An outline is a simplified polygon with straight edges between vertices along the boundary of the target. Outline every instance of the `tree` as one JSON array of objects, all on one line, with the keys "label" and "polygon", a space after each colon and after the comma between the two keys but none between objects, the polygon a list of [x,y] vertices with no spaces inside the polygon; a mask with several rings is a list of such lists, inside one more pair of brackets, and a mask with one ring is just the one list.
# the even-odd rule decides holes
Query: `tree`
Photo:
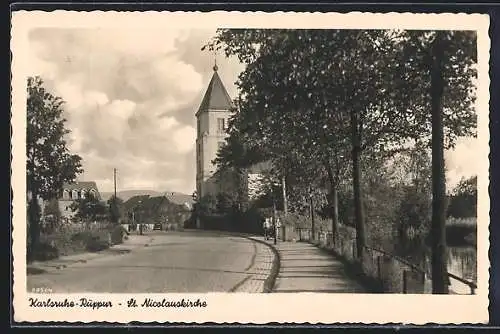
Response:
[{"label": "tree", "polygon": [[59,207],[59,203],[57,198],[51,198],[46,204],[43,211],[43,216],[44,216],[42,229],[47,232],[53,231],[54,229],[58,227],[61,221],[61,212]]},{"label": "tree", "polygon": [[218,213],[223,214],[231,214],[237,205],[237,203],[234,197],[233,197],[227,193],[223,192],[217,194],[216,199],[216,208]]},{"label": "tree", "polygon": [[[434,242],[434,279],[439,282],[445,274],[443,197],[444,179],[443,147],[452,147],[457,137],[475,134],[474,89],[470,82],[475,74],[475,34],[465,31],[442,32],[371,30],[289,30],[221,29],[208,47],[213,50],[223,49],[227,56],[235,55],[247,66],[236,83],[239,89],[237,123],[243,143],[250,147],[263,147],[269,160],[273,162],[277,174],[288,178],[294,173],[296,184],[302,193],[312,187],[319,187],[325,171],[333,190],[339,186],[331,176],[338,172],[338,159],[350,153],[358,258],[362,259],[366,241],[361,166],[362,160],[366,154],[388,157],[405,148],[404,143],[409,139],[416,139],[433,147],[434,219],[432,234]],[[438,282],[435,291],[441,290]]]},{"label": "tree", "polygon": [[38,77],[29,77],[27,83],[27,183],[29,198],[28,213],[30,245],[31,250],[37,247],[40,233],[40,209],[38,199],[47,200],[59,196],[64,183],[74,181],[77,175],[82,172],[80,157],[69,152],[65,138],[70,132],[65,126],[66,121],[63,117],[63,100],[53,95],[44,88],[42,79]]},{"label": "tree", "polygon": [[477,115],[474,108],[475,90],[473,80],[477,75],[475,65],[477,61],[476,33],[472,31],[405,31],[401,36],[400,42],[401,48],[400,61],[405,64],[401,74],[408,82],[405,86],[405,91],[400,90],[401,96],[397,100],[413,111],[413,132],[421,137],[428,135],[428,142],[432,149],[432,221],[430,233],[432,247],[432,277],[433,293],[439,294],[448,293],[445,223],[446,217],[446,198],[444,149],[453,147],[459,136],[476,136]]},{"label": "tree", "polygon": [[450,217],[460,218],[477,217],[477,176],[473,176],[467,179],[463,178],[459,183],[453,190],[451,195],[447,213]]},{"label": "tree", "polygon": [[[293,187],[294,184],[310,185],[319,183],[313,176],[331,169],[332,160],[338,158],[339,154],[331,154],[333,149],[343,142],[336,136],[342,134],[336,126],[341,121],[325,109],[325,97],[317,82],[305,87],[299,83],[310,81],[316,72],[310,71],[304,74],[301,70],[306,69],[308,64],[301,64],[311,59],[320,59],[317,54],[312,54],[306,40],[312,36],[318,40],[325,37],[308,31],[260,30],[222,30],[211,48],[217,48],[224,42],[226,54],[235,54],[249,65],[238,81],[241,94],[237,100],[239,107],[233,123],[237,130],[230,133],[230,137],[239,142],[244,149],[231,150],[235,152],[249,152],[238,156],[251,162],[266,160],[271,161],[273,165],[273,172],[281,182],[289,187],[285,195],[301,193],[304,187]],[[290,59],[303,66],[290,68]],[[336,172],[335,167],[330,180],[334,183]],[[318,132],[307,132],[316,128],[323,129]],[[324,47],[313,52],[326,52]],[[256,51],[255,44],[260,44],[259,52]],[[228,144],[228,149],[239,148]],[[224,156],[234,159],[234,154]]]},{"label": "tree", "polygon": [[118,224],[120,220],[123,216],[124,211],[124,207],[123,205],[124,203],[122,199],[113,195],[112,195],[110,199],[107,202],[109,209],[109,213],[110,221],[114,224]]},{"label": "tree", "polygon": [[388,68],[393,61],[394,55],[390,35],[382,31],[312,30],[251,30],[221,29],[210,47],[214,49],[223,47],[227,55],[237,55],[247,66],[238,81],[240,109],[238,117],[244,133],[254,141],[253,146],[265,147],[276,168],[276,173],[289,179],[294,172],[295,179],[303,188],[320,187],[318,175],[323,173],[331,191],[329,198],[332,209],[332,227],[334,231],[338,221],[337,187],[346,157],[351,150],[353,169],[353,186],[356,210],[358,257],[362,257],[365,239],[359,164],[361,151],[374,148],[382,142],[397,141],[401,126],[395,106],[390,104],[389,94],[394,81]]},{"label": "tree", "polygon": [[210,194],[208,194],[201,197],[196,205],[195,211],[197,216],[211,215],[217,212],[217,201],[216,197]]},{"label": "tree", "polygon": [[88,197],[78,199],[73,202],[70,206],[70,208],[75,214],[74,218],[83,222],[89,223],[95,221],[102,221],[108,217],[108,211],[106,205],[93,196],[86,196]]}]

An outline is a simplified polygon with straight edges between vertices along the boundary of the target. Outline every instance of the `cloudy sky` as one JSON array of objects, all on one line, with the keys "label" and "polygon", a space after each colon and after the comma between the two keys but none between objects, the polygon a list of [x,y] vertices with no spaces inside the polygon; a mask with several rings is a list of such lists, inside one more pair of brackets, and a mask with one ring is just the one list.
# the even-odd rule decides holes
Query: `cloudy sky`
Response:
[{"label": "cloudy sky", "polygon": [[[146,189],[164,191],[177,191],[189,194],[195,189],[195,114],[212,74],[214,55],[200,49],[214,34],[216,30],[142,30],[135,28],[114,30],[110,29],[64,29],[45,28],[32,30],[29,35],[30,54],[29,73],[42,76],[48,89],[66,101],[65,109],[68,126],[71,130],[70,149],[82,156],[85,172],[81,179],[96,181],[100,191],[113,191],[113,168],[117,168],[118,189]],[[462,140],[455,152],[447,152],[448,177],[451,184],[455,183],[463,176],[468,176],[476,173],[476,165],[470,162],[478,158],[477,140]],[[233,59],[229,60],[219,56],[217,60],[220,75],[232,97],[236,94],[234,83],[243,66]]]},{"label": "cloudy sky", "polygon": [[[214,54],[199,50],[215,34],[214,30],[176,30],[172,31],[129,29],[44,29],[32,30],[29,35],[32,59],[30,63],[32,75],[41,75],[52,92],[66,100],[67,125],[72,131],[70,145],[72,151],[82,156],[85,172],[81,179],[97,181],[100,191],[112,191],[113,168],[117,168],[118,189],[144,189],[178,191],[190,194],[195,188],[195,114],[213,72]],[[243,68],[239,63],[219,56],[217,60],[220,75],[231,95],[235,95],[234,81],[237,75]]]}]

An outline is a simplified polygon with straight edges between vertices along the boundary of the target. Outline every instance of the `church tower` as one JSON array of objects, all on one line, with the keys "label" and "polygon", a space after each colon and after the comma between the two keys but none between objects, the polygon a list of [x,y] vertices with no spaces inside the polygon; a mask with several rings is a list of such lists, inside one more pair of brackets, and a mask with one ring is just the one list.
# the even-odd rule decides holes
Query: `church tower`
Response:
[{"label": "church tower", "polygon": [[218,149],[224,144],[227,136],[227,131],[228,121],[232,114],[232,101],[218,74],[218,68],[216,62],[213,68],[214,72],[205,94],[198,110],[195,115],[197,120],[196,159],[196,190],[199,198],[209,194],[215,194],[217,188],[213,176],[217,166],[211,162],[216,158]]}]

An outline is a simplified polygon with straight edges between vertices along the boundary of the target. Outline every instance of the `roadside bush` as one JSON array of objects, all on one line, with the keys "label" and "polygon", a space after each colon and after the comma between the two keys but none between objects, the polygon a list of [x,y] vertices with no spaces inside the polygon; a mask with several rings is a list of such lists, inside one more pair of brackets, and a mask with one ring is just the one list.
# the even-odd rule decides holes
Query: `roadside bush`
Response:
[{"label": "roadside bush", "polygon": [[39,261],[46,261],[58,258],[59,256],[59,252],[57,248],[49,243],[45,242],[40,242],[37,247],[33,250],[33,256],[32,260]]},{"label": "roadside bush", "polygon": [[126,233],[125,228],[120,225],[116,225],[111,231],[111,244],[114,245],[123,243],[124,236]]},{"label": "roadside bush", "polygon": [[249,233],[262,234],[263,230],[262,221],[263,217],[260,212],[256,209],[251,208],[245,212],[241,214],[234,215],[234,221],[241,220],[241,225],[236,227],[236,228],[242,232]]},{"label": "roadside bush", "polygon": [[95,229],[87,229],[79,225],[69,225],[67,226],[59,226],[57,230],[49,234],[44,233],[40,235],[40,241],[37,249],[30,250],[31,255],[28,257],[28,261],[45,261],[57,258],[60,256],[66,256],[91,251],[91,252],[103,250],[110,246],[109,237],[111,236],[111,243],[120,241],[118,227],[110,231],[108,228]]}]

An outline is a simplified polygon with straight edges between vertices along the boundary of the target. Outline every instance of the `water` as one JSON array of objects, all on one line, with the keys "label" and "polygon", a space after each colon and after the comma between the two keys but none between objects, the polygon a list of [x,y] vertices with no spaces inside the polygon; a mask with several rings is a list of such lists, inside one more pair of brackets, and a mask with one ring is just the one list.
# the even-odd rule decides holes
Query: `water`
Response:
[{"label": "water", "polygon": [[[472,282],[477,283],[477,250],[474,246],[469,247],[449,247],[448,252],[448,272]],[[470,288],[464,284],[457,281],[458,280],[450,279],[451,284],[450,289],[457,293],[470,293]]]},{"label": "water", "polygon": [[[447,271],[468,281],[477,283],[477,251],[475,246],[461,246],[459,247],[448,247],[448,258]],[[454,292],[460,294],[470,294],[470,288],[465,284],[450,277],[450,284],[449,289]],[[428,255],[425,260],[428,273],[430,270],[430,258]]]},{"label": "water", "polygon": [[[477,283],[477,254],[476,247],[471,245],[464,245],[460,246],[448,247],[447,258],[447,272],[471,282]],[[429,247],[425,246],[423,242],[417,239],[401,241],[396,253],[411,263],[418,264],[430,275],[431,273],[431,259]],[[469,286],[457,280],[450,277],[450,284],[449,289],[455,293],[462,294],[470,294],[471,291]]]}]

